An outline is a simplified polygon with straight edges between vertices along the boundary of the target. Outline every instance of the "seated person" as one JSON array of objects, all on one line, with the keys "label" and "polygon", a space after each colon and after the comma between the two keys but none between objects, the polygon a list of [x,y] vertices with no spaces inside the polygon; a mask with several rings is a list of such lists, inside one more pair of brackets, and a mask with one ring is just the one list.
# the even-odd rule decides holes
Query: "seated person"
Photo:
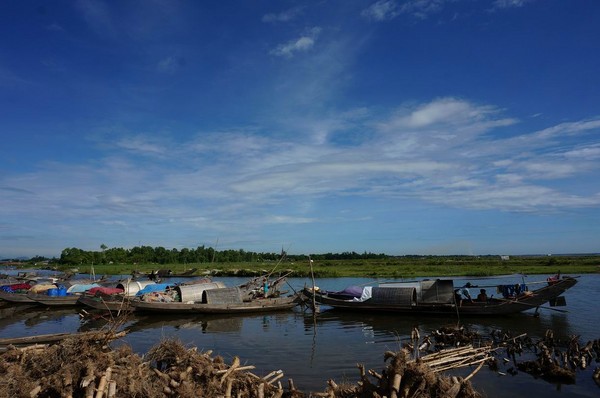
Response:
[{"label": "seated person", "polygon": [[477,297],[477,301],[482,302],[487,302],[488,298],[485,289],[480,289],[480,292]]},{"label": "seated person", "polygon": [[461,290],[462,295],[463,295],[468,302],[472,302],[473,301],[470,294],[469,289],[471,286],[471,285],[468,281],[463,287]]}]

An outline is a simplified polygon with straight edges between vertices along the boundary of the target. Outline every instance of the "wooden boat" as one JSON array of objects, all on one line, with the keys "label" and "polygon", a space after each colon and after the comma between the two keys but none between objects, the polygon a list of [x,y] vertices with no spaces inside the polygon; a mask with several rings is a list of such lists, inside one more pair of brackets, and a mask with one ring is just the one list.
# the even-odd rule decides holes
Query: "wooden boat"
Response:
[{"label": "wooden boat", "polygon": [[154,274],[159,278],[166,278],[197,277],[197,275],[194,275],[197,270],[197,268],[193,268],[180,273],[175,273],[171,270],[167,269],[160,269]]},{"label": "wooden boat", "polygon": [[17,303],[35,303],[35,301],[28,297],[26,293],[11,293],[3,291],[0,291],[0,299],[1,299],[8,302]]},{"label": "wooden boat", "polygon": [[572,277],[563,277],[559,279],[545,282],[543,287],[530,291],[525,284],[495,286],[502,296],[498,298],[492,297],[482,301],[474,300],[464,297],[458,298],[457,293],[465,287],[455,287],[453,280],[427,280],[416,282],[385,283],[375,287],[364,287],[359,298],[354,293],[342,291],[334,292],[321,291],[317,288],[304,288],[303,293],[309,302],[313,299],[317,303],[342,310],[357,311],[405,313],[424,315],[459,315],[472,316],[505,315],[517,313],[532,309],[536,309],[548,303],[552,307],[543,307],[561,311],[553,307],[566,305],[566,299],[560,295],[576,284],[577,280]]},{"label": "wooden boat", "polygon": [[129,304],[130,297],[122,295],[113,295],[109,296],[101,295],[94,295],[84,294],[78,297],[78,302],[81,304],[94,309],[115,312],[120,312],[127,311],[132,309]]},{"label": "wooden boat", "polygon": [[28,297],[39,304],[49,306],[74,306],[81,305],[78,298],[83,295],[88,290],[102,287],[97,283],[88,283],[91,281],[83,280],[79,283],[67,283],[68,286],[62,285],[56,285],[55,287],[41,292],[35,291],[35,287],[30,290],[27,294]]},{"label": "wooden boat", "polygon": [[[36,301],[27,296],[28,291],[35,287],[35,284],[25,283],[15,283],[17,284],[4,285],[0,287],[0,298],[5,301],[13,303],[34,303]],[[56,287],[52,284],[48,284],[49,287]],[[36,286],[41,286],[41,284]]]},{"label": "wooden boat", "polygon": [[267,276],[255,278],[243,285],[234,287],[227,287],[221,282],[213,282],[209,280],[199,283],[176,285],[160,294],[152,296],[145,296],[130,301],[130,305],[134,307],[136,311],[173,313],[218,314],[234,314],[257,313],[290,309],[299,304],[304,296],[300,293],[293,296],[284,297],[279,287],[284,282],[286,277],[282,276],[271,282]]},{"label": "wooden boat", "polygon": [[[233,314],[256,313],[291,309],[301,302],[299,295],[287,297],[259,298],[248,301],[244,301],[238,300],[226,302],[193,302],[189,303],[179,302],[146,302],[139,300],[135,300],[130,302],[136,311],[166,313],[181,313],[204,314]],[[215,292],[222,289],[215,289],[210,292]]]},{"label": "wooden boat", "polygon": [[62,296],[52,296],[47,294],[43,294],[30,292],[26,294],[28,298],[41,305],[52,306],[75,306],[81,304],[77,301],[82,294],[69,294]]}]

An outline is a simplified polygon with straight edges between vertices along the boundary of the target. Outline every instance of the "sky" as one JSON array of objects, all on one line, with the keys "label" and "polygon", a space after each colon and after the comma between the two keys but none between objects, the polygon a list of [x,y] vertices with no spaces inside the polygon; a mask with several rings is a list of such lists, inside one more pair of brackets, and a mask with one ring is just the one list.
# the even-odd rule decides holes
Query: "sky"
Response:
[{"label": "sky", "polygon": [[101,246],[130,248],[139,245],[180,249],[202,246],[246,251],[301,254],[355,252],[438,255],[600,253],[600,2],[593,0],[354,0],[276,1],[92,0],[0,1],[0,258],[37,256],[58,257],[65,247],[99,251]]}]

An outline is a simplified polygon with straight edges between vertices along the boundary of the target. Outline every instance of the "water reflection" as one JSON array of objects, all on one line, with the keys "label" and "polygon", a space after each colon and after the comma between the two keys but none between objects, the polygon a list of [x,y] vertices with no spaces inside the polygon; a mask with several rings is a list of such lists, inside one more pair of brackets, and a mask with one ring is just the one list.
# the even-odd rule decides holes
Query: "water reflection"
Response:
[{"label": "water reflection", "polygon": [[158,316],[154,315],[138,316],[134,323],[126,328],[131,332],[135,332],[148,329],[159,329],[170,328],[177,330],[194,329],[203,333],[228,333],[241,331],[244,317],[240,316],[195,316],[167,315]]},{"label": "water reflection", "polygon": [[42,306],[35,304],[17,304],[9,303],[11,304],[0,307],[0,330],[18,324],[22,324],[28,328],[33,328],[37,326],[41,326],[49,322],[60,323],[63,318],[74,315],[77,315],[77,311],[73,307],[65,308],[54,308]]}]

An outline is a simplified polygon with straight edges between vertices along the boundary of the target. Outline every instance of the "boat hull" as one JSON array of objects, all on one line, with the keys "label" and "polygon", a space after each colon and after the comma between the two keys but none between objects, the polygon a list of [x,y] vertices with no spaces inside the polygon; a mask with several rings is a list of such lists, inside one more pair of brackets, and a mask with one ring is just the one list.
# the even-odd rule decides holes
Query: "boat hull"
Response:
[{"label": "boat hull", "polygon": [[28,297],[26,293],[11,293],[0,291],[0,299],[4,300],[8,302],[19,303],[35,303],[35,300],[32,299]]},{"label": "boat hull", "polygon": [[284,297],[257,299],[249,302],[218,304],[194,303],[168,302],[154,302],[134,301],[130,302],[136,311],[146,312],[169,313],[184,313],[207,314],[232,314],[255,313],[266,312],[291,309],[299,304],[299,298],[295,296],[293,297]]},{"label": "boat hull", "polygon": [[29,292],[27,295],[30,299],[39,304],[49,306],[76,306],[81,304],[78,303],[79,295],[54,296],[50,296],[46,294],[38,294]]},{"label": "boat hull", "polygon": [[86,306],[94,309],[115,312],[128,311],[134,309],[130,305],[129,298],[122,297],[116,298],[106,298],[94,296],[83,295],[78,298],[79,303]]}]

